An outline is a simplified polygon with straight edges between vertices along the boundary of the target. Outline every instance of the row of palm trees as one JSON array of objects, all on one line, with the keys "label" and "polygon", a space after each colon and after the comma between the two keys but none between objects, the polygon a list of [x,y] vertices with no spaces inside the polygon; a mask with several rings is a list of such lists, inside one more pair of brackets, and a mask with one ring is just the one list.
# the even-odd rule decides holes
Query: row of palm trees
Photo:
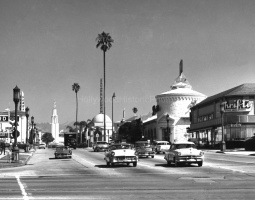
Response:
[{"label": "row of palm trees", "polygon": [[[101,34],[98,34],[98,36],[96,39],[97,45],[96,43],[96,48],[100,47],[100,48],[103,52],[103,60],[104,82],[103,86],[104,90],[103,95],[104,119],[104,130],[106,130],[106,124],[105,120],[106,116],[105,108],[106,108],[105,103],[106,85],[105,59],[105,55],[107,50],[110,50],[114,41],[111,37],[109,33],[102,32]],[[79,123],[77,122],[78,110],[78,99],[77,94],[80,89],[80,85],[78,83],[74,83],[72,86],[72,90],[75,92],[76,98],[76,120],[74,126],[75,124],[76,129],[76,133],[77,133],[77,126],[78,124],[81,128],[82,127],[81,122]],[[106,131],[104,131],[104,138],[106,141]],[[78,140],[78,134],[76,134],[76,140],[77,142]],[[84,122],[87,123],[84,121],[82,121],[84,125]]]}]

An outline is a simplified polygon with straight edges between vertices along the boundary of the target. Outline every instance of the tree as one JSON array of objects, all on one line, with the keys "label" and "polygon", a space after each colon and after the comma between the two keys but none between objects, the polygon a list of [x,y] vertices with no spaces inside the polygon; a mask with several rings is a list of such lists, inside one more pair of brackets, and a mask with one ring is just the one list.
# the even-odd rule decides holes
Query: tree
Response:
[{"label": "tree", "polygon": [[53,141],[54,141],[54,139],[52,135],[52,133],[47,132],[45,133],[41,136],[41,140],[45,143],[46,143],[46,145],[47,147],[49,143]]},{"label": "tree", "polygon": [[83,136],[85,133],[85,128],[83,131],[83,127],[84,129],[87,125],[87,122],[83,121],[81,121],[79,125],[80,131],[80,143],[83,143],[84,141],[84,137]]},{"label": "tree", "polygon": [[114,41],[109,34],[110,33],[101,32],[103,33],[97,35],[99,36],[96,39],[97,43],[96,48],[100,47],[100,48],[103,52],[104,69],[104,92],[103,96],[104,100],[104,138],[106,142],[106,131],[105,114],[105,92],[106,86],[105,69],[105,55],[106,51],[110,49],[112,45],[112,44]]},{"label": "tree", "polygon": [[72,90],[75,91],[76,97],[76,147],[77,145],[78,138],[77,129],[77,122],[78,108],[78,101],[77,94],[80,88],[80,87],[78,83],[74,83],[72,86]]}]

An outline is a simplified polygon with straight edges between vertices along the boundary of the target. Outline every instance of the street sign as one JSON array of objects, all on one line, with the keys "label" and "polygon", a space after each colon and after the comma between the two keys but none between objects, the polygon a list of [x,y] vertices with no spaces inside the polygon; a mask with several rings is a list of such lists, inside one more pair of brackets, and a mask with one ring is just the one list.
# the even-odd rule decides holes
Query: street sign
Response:
[{"label": "street sign", "polygon": [[9,118],[8,115],[0,115],[0,122],[9,122]]}]

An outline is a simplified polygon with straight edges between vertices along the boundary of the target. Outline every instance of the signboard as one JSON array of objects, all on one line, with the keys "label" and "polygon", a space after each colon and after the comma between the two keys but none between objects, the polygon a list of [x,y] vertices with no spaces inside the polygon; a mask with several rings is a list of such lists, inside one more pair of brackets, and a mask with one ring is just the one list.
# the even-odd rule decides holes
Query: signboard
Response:
[{"label": "signboard", "polygon": [[0,138],[4,138],[8,137],[8,133],[6,132],[0,132]]},{"label": "signboard", "polygon": [[237,100],[226,102],[224,106],[225,112],[247,112],[251,111],[253,103],[254,102],[247,100],[243,99],[239,99]]},{"label": "signboard", "polygon": [[0,122],[9,122],[9,116],[7,115],[0,115]]}]

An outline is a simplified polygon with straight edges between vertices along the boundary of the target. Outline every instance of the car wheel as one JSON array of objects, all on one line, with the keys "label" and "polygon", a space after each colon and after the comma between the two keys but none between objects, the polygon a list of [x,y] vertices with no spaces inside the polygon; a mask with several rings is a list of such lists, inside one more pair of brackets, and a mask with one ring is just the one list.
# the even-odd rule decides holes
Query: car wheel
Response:
[{"label": "car wheel", "polygon": [[174,160],[175,167],[178,167],[179,165],[179,164],[176,159],[175,157]]},{"label": "car wheel", "polygon": [[133,165],[133,167],[136,167],[137,166],[137,162],[134,162]]},{"label": "car wheel", "polygon": [[167,164],[170,166],[171,165],[171,161],[167,160]]},{"label": "car wheel", "polygon": [[114,163],[111,163],[112,168],[114,165]]},{"label": "car wheel", "polygon": [[110,163],[106,161],[106,165],[109,166],[110,166]]},{"label": "car wheel", "polygon": [[150,157],[153,158],[154,158],[154,154],[153,156]]},{"label": "car wheel", "polygon": [[203,161],[199,162],[198,161],[198,165],[200,168],[203,164]]}]

